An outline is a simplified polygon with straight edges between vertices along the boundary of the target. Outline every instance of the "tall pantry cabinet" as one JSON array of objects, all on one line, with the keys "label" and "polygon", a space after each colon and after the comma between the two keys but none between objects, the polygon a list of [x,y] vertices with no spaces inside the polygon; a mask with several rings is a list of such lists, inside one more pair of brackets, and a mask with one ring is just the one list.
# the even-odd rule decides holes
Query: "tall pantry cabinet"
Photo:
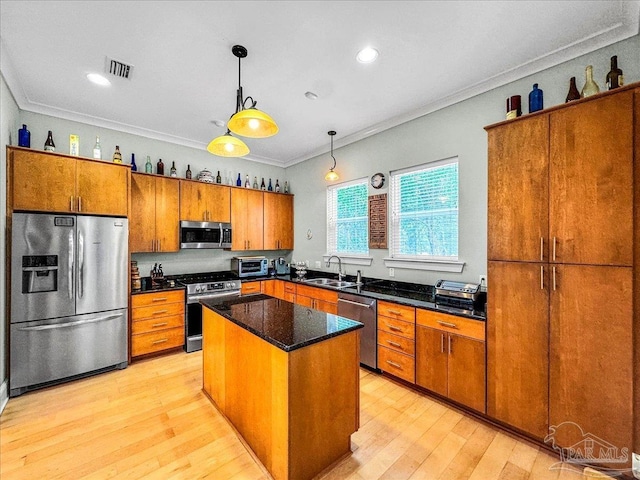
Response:
[{"label": "tall pantry cabinet", "polygon": [[[640,368],[634,360],[634,349],[640,353],[638,300],[639,291],[637,267],[640,253],[638,149],[640,113],[640,90],[638,84],[520,118],[487,127],[489,152],[488,242],[487,387],[487,414],[540,440],[552,432],[557,445],[567,447],[579,444],[587,433],[628,452],[640,450],[638,379]],[[595,458],[601,453],[596,441]],[[634,168],[634,134],[636,138]]]}]

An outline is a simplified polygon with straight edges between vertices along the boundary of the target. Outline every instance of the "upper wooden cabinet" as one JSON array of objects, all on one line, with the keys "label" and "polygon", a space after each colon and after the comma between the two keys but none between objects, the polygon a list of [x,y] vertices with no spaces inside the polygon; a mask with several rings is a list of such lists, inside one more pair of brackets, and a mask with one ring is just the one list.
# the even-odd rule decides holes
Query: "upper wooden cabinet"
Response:
[{"label": "upper wooden cabinet", "polygon": [[12,180],[10,199],[13,210],[21,210],[127,216],[130,170],[128,166],[51,153],[33,151],[14,147],[7,147],[9,164],[8,174]]},{"label": "upper wooden cabinet", "polygon": [[232,250],[262,250],[264,245],[263,238],[263,192],[258,190],[235,188],[231,190],[231,220],[233,232],[232,235]]},{"label": "upper wooden cabinet", "polygon": [[280,250],[284,249],[289,250],[293,249],[294,244],[293,227],[293,196],[273,193],[264,193],[264,250]]},{"label": "upper wooden cabinet", "polygon": [[230,187],[189,180],[180,180],[180,220],[205,222],[203,221],[229,223],[231,219],[230,208]]},{"label": "upper wooden cabinet", "polygon": [[171,178],[145,174],[133,173],[131,191],[132,211],[130,217],[130,251],[135,252],[174,252],[179,250],[179,181]]}]

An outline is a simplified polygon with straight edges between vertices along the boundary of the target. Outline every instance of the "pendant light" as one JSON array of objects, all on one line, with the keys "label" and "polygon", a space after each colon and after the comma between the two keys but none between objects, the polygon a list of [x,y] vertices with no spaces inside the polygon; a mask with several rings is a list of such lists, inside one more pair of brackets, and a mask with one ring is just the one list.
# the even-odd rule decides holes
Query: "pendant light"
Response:
[{"label": "pendant light", "polygon": [[336,134],[336,131],[331,130],[331,131],[327,132],[331,139],[331,156],[333,159],[333,165],[325,176],[325,180],[330,181],[335,181],[339,179],[338,175],[334,170],[336,166],[336,160],[333,154],[333,138]]},{"label": "pendant light", "polygon": [[241,157],[246,155],[250,152],[249,148],[242,140],[231,135],[229,130],[227,130],[226,134],[213,139],[207,146],[207,150],[214,155],[226,157]]},{"label": "pendant light", "polygon": [[[232,47],[232,52],[238,59],[238,83],[236,112],[230,119],[228,123],[228,127],[230,131],[238,135],[251,138],[264,138],[272,136],[278,133],[279,128],[273,119],[267,114],[255,108],[257,102],[251,97],[243,98],[243,92],[241,84],[241,59],[247,57],[247,49],[239,44]],[[250,100],[251,102],[250,106],[246,108],[245,104]]]}]

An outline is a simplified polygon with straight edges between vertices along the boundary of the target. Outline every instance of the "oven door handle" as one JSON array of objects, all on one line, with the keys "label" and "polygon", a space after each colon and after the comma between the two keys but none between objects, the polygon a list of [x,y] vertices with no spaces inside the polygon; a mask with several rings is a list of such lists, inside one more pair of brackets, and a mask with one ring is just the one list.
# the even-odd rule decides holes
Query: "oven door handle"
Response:
[{"label": "oven door handle", "polygon": [[219,243],[218,247],[220,248],[222,247],[223,239],[223,230],[222,223],[219,223]]},{"label": "oven door handle", "polygon": [[226,296],[240,296],[240,290],[227,291],[227,292],[214,295],[203,295],[197,296],[187,297],[186,304],[193,304],[198,303],[202,300],[212,299],[221,297]]}]

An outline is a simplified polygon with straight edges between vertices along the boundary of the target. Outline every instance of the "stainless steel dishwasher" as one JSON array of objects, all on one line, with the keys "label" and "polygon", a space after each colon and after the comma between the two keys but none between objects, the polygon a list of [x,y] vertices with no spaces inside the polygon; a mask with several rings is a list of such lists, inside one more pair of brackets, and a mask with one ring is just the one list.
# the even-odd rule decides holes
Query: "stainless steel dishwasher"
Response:
[{"label": "stainless steel dishwasher", "polygon": [[338,299],[338,315],[350,319],[364,323],[364,328],[360,330],[360,363],[364,366],[376,370],[378,369],[377,364],[377,300],[367,297],[340,292]]}]

